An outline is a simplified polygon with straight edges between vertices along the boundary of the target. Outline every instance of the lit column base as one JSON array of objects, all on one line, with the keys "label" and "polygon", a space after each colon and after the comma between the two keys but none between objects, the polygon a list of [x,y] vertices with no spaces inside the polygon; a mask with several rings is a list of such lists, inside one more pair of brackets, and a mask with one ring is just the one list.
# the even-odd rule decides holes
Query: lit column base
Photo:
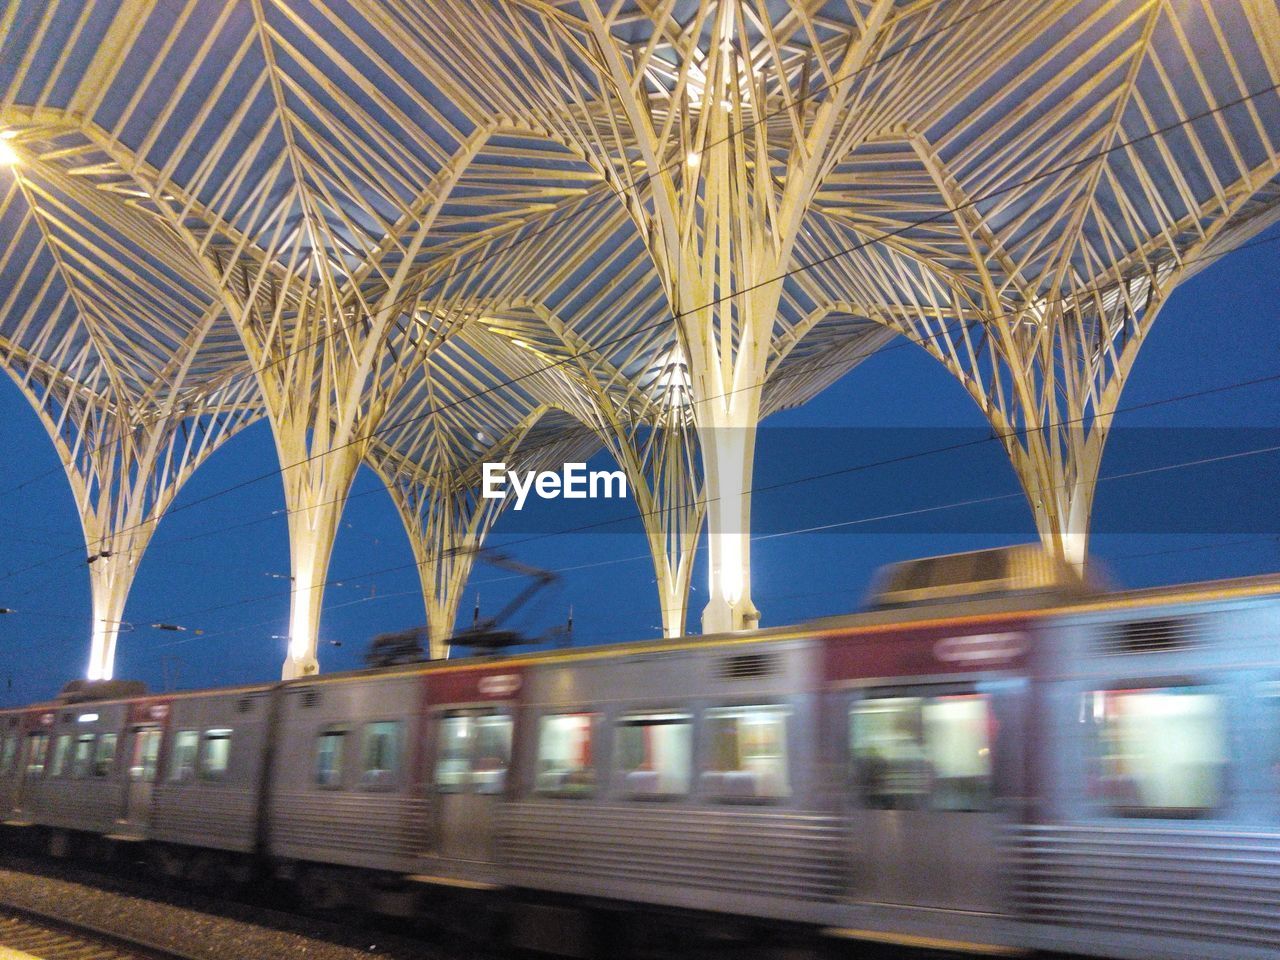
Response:
[{"label": "lit column base", "polygon": [[285,661],[282,672],[282,680],[292,680],[316,675],[319,671],[318,662],[314,656],[309,656],[298,659],[289,658]]}]

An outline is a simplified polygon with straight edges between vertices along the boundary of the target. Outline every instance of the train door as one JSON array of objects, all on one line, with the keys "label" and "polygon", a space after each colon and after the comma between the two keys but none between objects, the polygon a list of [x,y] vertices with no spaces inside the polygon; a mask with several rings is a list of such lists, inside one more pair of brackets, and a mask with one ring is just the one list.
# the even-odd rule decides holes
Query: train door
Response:
[{"label": "train door", "polygon": [[868,689],[849,703],[848,740],[854,784],[853,834],[857,848],[853,861],[859,873],[855,897],[875,902],[995,913],[1001,909],[998,851],[1004,816],[999,809],[997,782],[1016,768],[1007,755],[1015,740],[1000,722],[1010,711],[1006,697],[986,683]]},{"label": "train door", "polygon": [[23,742],[17,750],[18,766],[15,772],[16,781],[12,801],[12,817],[19,822],[26,822],[30,812],[28,808],[31,792],[39,780],[44,777],[50,753],[51,735],[48,731],[54,720],[53,714],[46,714],[39,719],[43,728],[27,732],[22,738]]},{"label": "train door", "polygon": [[152,797],[158,770],[163,728],[154,724],[137,724],[131,727],[132,743],[121,824],[132,832],[145,833],[149,823]]},{"label": "train door", "polygon": [[9,817],[15,804],[22,760],[22,733],[15,722],[6,729],[0,729],[0,822]]},{"label": "train door", "polygon": [[439,854],[444,858],[474,861],[493,860],[494,825],[497,806],[505,790],[511,755],[513,722],[508,710],[492,707],[444,710],[435,716],[436,757],[433,773],[433,787],[438,799],[440,834]]}]

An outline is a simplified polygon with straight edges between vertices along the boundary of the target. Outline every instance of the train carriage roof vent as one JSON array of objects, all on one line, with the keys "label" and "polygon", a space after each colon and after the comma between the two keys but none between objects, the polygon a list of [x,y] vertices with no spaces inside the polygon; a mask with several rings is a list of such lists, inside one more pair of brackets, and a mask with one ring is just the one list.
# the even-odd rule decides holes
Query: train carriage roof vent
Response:
[{"label": "train carriage roof vent", "polygon": [[721,659],[718,666],[719,678],[723,680],[738,680],[762,678],[775,674],[778,670],[778,659],[776,655],[768,653],[753,653],[729,656]]},{"label": "train carriage roof vent", "polygon": [[1024,544],[913,560],[891,565],[878,572],[871,598],[872,607],[883,608],[1012,594],[1049,592],[1070,595],[1091,590],[1095,586],[1063,560],[1051,556],[1038,544]]},{"label": "train carriage roof vent", "polygon": [[319,704],[321,698],[320,691],[314,687],[305,687],[294,691],[299,696],[300,704],[303,708],[308,708],[313,707]]},{"label": "train carriage roof vent", "polygon": [[1170,652],[1191,648],[1203,639],[1203,630],[1200,618],[1163,618],[1137,621],[1119,622],[1105,625],[1095,639],[1096,652],[1103,655],[1117,655]]}]

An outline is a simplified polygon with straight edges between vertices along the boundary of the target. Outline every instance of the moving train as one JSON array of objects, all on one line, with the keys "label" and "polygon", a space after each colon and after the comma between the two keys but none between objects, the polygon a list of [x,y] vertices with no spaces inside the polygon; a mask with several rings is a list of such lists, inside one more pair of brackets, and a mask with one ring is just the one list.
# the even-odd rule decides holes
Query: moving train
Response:
[{"label": "moving train", "polygon": [[6,830],[64,855],[121,844],[165,874],[226,883],[268,869],[313,905],[401,913],[495,914],[518,945],[585,956],[601,917],[664,916],[808,928],[827,936],[999,955],[1046,951],[1128,958],[1280,958],[1280,576],[1129,592],[1091,590],[1029,546],[918,561],[890,570],[866,613],[756,632],[503,656],[470,657],[228,689],[122,696],[87,686],[52,703],[0,712],[0,815]]}]

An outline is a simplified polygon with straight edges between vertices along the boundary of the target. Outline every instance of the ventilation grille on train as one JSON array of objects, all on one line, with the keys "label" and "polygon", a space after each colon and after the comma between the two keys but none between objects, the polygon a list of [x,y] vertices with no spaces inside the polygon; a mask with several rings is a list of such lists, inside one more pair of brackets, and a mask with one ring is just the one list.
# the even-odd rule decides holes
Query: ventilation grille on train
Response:
[{"label": "ventilation grille on train", "polygon": [[1163,618],[1105,625],[1094,643],[1099,654],[1113,655],[1170,652],[1190,648],[1201,640],[1203,631],[1199,620],[1194,618]]},{"label": "ventilation grille on train", "polygon": [[719,664],[719,677],[723,680],[737,680],[767,677],[776,673],[778,668],[778,659],[775,654],[759,653],[729,656],[722,659]]},{"label": "ventilation grille on train", "polygon": [[241,698],[237,701],[236,708],[237,712],[243,714],[248,713],[252,711],[256,702],[256,698],[252,696],[246,696]]},{"label": "ventilation grille on train", "polygon": [[320,691],[314,688],[309,687],[297,691],[300,701],[301,707],[308,708],[316,706],[320,701]]}]

